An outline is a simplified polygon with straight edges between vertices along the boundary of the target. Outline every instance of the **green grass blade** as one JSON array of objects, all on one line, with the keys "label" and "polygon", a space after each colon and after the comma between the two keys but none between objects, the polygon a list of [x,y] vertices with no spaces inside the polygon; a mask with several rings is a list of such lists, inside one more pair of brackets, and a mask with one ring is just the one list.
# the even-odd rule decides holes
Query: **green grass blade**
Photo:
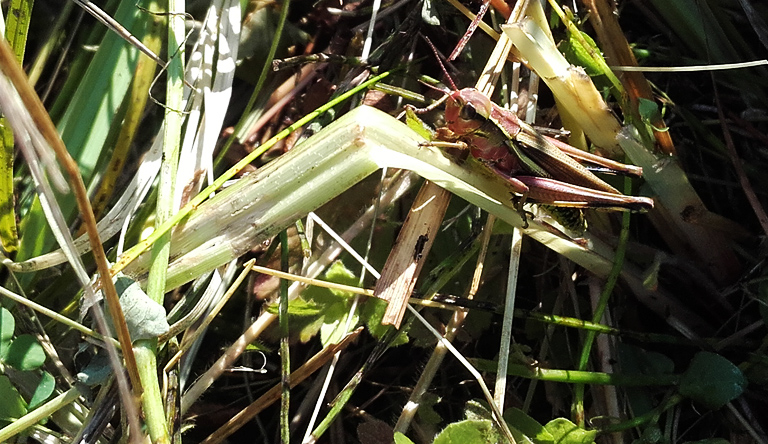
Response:
[{"label": "green grass blade", "polygon": [[[57,125],[65,144],[80,168],[86,183],[98,178],[93,175],[100,160],[106,153],[105,143],[112,128],[119,119],[119,112],[132,78],[138,58],[138,50],[130,46],[120,37],[112,33],[106,34],[83,77],[76,79],[79,85],[73,96],[61,96],[59,100],[65,100],[69,103]],[[22,259],[36,256],[51,249],[53,241],[40,205],[36,200],[22,225],[22,236],[18,257]],[[152,16],[142,11],[132,2],[121,2],[114,17],[139,38],[143,38],[144,22],[154,20]],[[59,196],[58,201],[67,220],[71,219],[77,212],[72,196]]]},{"label": "green grass blade", "polygon": [[0,120],[0,240],[3,250],[8,253],[16,251],[18,242],[18,234],[16,224],[16,215],[14,205],[13,169],[14,161],[14,148],[13,135],[11,130],[4,118]]}]

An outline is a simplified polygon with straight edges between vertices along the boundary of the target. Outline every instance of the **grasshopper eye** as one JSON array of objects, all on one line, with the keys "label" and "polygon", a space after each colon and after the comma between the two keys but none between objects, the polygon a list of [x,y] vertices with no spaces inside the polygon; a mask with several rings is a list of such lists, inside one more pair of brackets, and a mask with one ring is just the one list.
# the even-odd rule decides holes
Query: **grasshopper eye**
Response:
[{"label": "grasshopper eye", "polygon": [[462,120],[474,120],[477,116],[477,111],[475,107],[470,103],[466,103],[465,105],[461,107],[460,111],[459,116]]}]

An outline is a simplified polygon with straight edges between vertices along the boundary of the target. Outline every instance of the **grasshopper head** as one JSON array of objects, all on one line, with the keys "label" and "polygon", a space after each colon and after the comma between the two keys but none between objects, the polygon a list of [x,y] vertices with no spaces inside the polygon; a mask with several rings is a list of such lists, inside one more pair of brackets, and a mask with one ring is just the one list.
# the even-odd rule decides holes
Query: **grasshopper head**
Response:
[{"label": "grasshopper head", "polygon": [[446,107],[445,116],[448,128],[459,136],[471,133],[478,129],[491,115],[492,108],[492,104],[489,98],[474,88],[466,88],[461,90],[452,92],[446,102]]}]

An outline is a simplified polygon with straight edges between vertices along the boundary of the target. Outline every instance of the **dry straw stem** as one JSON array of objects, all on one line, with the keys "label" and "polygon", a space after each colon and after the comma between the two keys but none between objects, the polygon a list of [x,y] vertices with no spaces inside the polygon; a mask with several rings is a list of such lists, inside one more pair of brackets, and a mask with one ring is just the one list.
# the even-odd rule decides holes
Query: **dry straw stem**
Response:
[{"label": "dry straw stem", "polygon": [[[202,444],[218,444],[240,428],[244,424],[252,419],[262,411],[280,398],[281,390],[281,385],[277,384],[253,402],[247,407],[239,412],[206,439]],[[332,358],[334,354],[346,348],[362,331],[362,326],[354,331],[347,334],[336,344],[329,345],[315,355],[290,375],[289,384],[291,389],[313,374]]]},{"label": "dry straw stem", "polygon": [[528,65],[545,81],[557,100],[559,110],[572,116],[594,144],[610,153],[617,154],[623,150],[633,163],[643,168],[644,178],[651,188],[657,205],[650,215],[659,232],[670,246],[684,255],[693,254],[704,264],[718,281],[722,281],[732,273],[734,265],[738,263],[731,248],[725,244],[724,238],[706,228],[703,222],[713,217],[704,205],[675,159],[667,156],[658,158],[652,151],[653,147],[644,146],[635,128],[621,126],[583,70],[569,64],[557,49],[546,24],[536,17],[543,16],[543,12],[537,14],[538,2],[533,2],[531,15],[520,22],[502,27]]},{"label": "dry straw stem", "polygon": [[377,280],[374,292],[376,296],[388,301],[388,307],[382,319],[382,324],[399,327],[403,318],[409,298],[413,291],[425,258],[429,252],[439,229],[450,201],[450,193],[431,182],[426,182],[420,190],[408,214],[392,250],[389,255],[382,271],[381,277]]}]

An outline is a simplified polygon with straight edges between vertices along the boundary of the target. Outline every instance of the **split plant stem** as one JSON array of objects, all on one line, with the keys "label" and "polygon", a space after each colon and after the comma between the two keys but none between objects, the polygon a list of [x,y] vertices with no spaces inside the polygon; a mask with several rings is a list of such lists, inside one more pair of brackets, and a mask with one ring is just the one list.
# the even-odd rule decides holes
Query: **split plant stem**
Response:
[{"label": "split plant stem", "polygon": [[211,194],[217,190],[227,181],[232,178],[246,166],[277,143],[297,129],[313,120],[340,103],[346,100],[355,94],[380,81],[389,76],[391,72],[387,71],[372,78],[325,104],[277,134],[232,167],[192,199],[169,220],[157,227],[151,235],[124,253],[113,266],[111,270],[113,275],[124,268],[152,245],[164,234],[186,217],[206,200]]}]

